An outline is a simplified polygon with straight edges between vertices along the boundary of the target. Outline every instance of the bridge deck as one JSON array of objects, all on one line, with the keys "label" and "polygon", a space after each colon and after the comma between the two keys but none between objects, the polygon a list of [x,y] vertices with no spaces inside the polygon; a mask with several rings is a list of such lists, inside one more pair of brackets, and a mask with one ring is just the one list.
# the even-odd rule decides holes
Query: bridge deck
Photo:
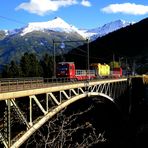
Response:
[{"label": "bridge deck", "polygon": [[[15,98],[23,97],[27,96],[40,94],[54,92],[58,90],[59,91],[71,89],[82,87],[84,87],[88,85],[90,86],[100,84],[110,83],[123,81],[127,81],[127,78],[122,78],[120,79],[109,79],[99,80],[87,81],[73,82],[75,83],[70,82],[64,83],[43,83],[39,85],[36,85],[36,87],[31,86],[31,87],[26,87],[26,86],[21,89],[20,90],[21,86],[16,86],[18,87],[14,86],[13,87],[15,88],[17,89],[9,89],[6,91],[0,93],[0,101],[3,100],[5,100]],[[26,85],[28,86],[28,84]]]}]

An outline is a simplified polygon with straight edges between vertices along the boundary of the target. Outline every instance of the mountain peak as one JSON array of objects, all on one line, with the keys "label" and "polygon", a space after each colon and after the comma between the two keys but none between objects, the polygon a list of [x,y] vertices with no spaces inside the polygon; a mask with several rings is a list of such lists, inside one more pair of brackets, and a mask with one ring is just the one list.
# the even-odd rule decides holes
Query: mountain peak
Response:
[{"label": "mountain peak", "polygon": [[92,34],[91,38],[93,39],[91,40],[94,40],[99,37],[101,37],[111,32],[115,31],[119,29],[127,26],[131,24],[131,23],[121,19],[120,19],[113,21],[109,23],[105,24],[101,27],[96,28],[89,30],[88,29],[88,33],[91,33]]},{"label": "mountain peak", "polygon": [[54,18],[54,19],[58,19],[60,17],[57,16],[55,17]]},{"label": "mountain peak", "polygon": [[63,19],[57,16],[56,17],[55,16],[53,20],[63,20]]},{"label": "mountain peak", "polygon": [[120,22],[125,23],[126,21],[122,19],[119,19],[112,22]]},{"label": "mountain peak", "polygon": [[59,17],[55,17],[55,18],[46,22],[33,22],[29,23],[26,27],[22,28],[21,34],[22,36],[28,33],[35,31],[52,31],[50,30],[54,31],[59,32],[64,32],[68,33],[75,32],[79,34],[84,38],[86,36],[74,26],[69,24],[63,20],[63,19]]},{"label": "mountain peak", "polygon": [[69,24],[65,22],[62,18],[58,17],[54,17],[54,19],[48,21],[48,23],[51,23],[49,24],[54,23],[60,23]]},{"label": "mountain peak", "polygon": [[106,24],[101,27],[117,28],[117,29],[120,28],[125,27],[126,26],[130,24],[131,23],[124,21],[126,20],[118,19],[120,20],[116,20]]}]

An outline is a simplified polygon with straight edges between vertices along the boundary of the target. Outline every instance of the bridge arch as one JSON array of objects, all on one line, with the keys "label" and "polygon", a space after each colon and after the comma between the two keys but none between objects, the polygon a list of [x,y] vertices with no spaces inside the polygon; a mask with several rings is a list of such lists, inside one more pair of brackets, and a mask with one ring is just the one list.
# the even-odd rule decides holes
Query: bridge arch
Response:
[{"label": "bridge arch", "polygon": [[66,101],[62,103],[49,112],[41,119],[25,132],[20,139],[19,139],[14,143],[13,144],[11,147],[11,148],[15,148],[20,146],[34,133],[43,125],[50,119],[59,112],[66,107],[75,102],[88,97],[96,96],[100,96],[108,100],[113,103],[115,103],[114,100],[114,99],[107,95],[103,93],[93,92],[87,92],[89,93],[80,94],[71,98],[72,99],[69,99]]},{"label": "bridge arch", "polygon": [[103,93],[95,92],[91,92],[87,94],[89,95],[87,96],[100,96],[105,98],[109,100],[114,103],[114,99],[107,95]]},{"label": "bridge arch", "polygon": [[[45,80],[45,83],[37,85],[35,83],[35,87],[28,88],[28,84],[24,87],[20,89],[21,84],[11,87],[16,89],[12,90],[9,90],[9,84],[8,87],[8,92],[4,92],[0,93],[0,101],[6,100],[9,102],[6,109],[7,109],[4,113],[4,115],[10,114],[8,118],[7,115],[4,121],[6,121],[11,119],[10,113],[13,117],[13,112],[16,113],[20,124],[24,124],[27,131],[20,131],[19,134],[12,136],[11,133],[11,126],[8,122],[3,129],[9,131],[3,136],[0,131],[1,137],[4,142],[2,143],[8,147],[19,147],[35,132],[45,123],[51,118],[63,109],[73,103],[84,98],[90,97],[98,99],[99,98],[106,100],[110,103],[115,104],[117,99],[124,93],[127,88],[127,78],[122,79],[97,80],[84,82],[85,81],[73,83],[69,82],[65,83],[47,83]],[[25,104],[26,110],[23,109],[21,98],[23,98],[27,103]],[[36,109],[40,111],[37,115],[33,113],[36,113]],[[34,110],[33,105],[37,106],[36,107]],[[12,102],[13,106],[10,106]],[[99,96],[101,97],[94,97]],[[17,84],[19,83],[14,83]]]},{"label": "bridge arch", "polygon": [[98,96],[102,97],[112,103],[116,106],[118,110],[120,110],[120,106],[115,102],[114,98],[113,98],[109,96],[104,93],[95,92],[92,92],[88,93],[88,96],[92,97],[93,96]]}]

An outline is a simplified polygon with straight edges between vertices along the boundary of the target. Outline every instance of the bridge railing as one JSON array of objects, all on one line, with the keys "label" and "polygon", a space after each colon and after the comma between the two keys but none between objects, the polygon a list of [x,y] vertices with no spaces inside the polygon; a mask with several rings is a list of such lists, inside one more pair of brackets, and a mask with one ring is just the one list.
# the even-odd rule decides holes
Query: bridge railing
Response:
[{"label": "bridge railing", "polygon": [[23,90],[37,88],[45,87],[49,85],[56,85],[60,83],[62,83],[71,82],[69,78],[48,78],[37,77],[33,78],[10,78],[0,79],[0,92],[8,92],[12,91]]},{"label": "bridge railing", "polygon": [[18,90],[21,90],[34,87],[36,84],[36,86],[44,81],[42,80],[44,79],[38,78],[31,78],[33,79],[29,78],[7,78],[3,79],[0,79],[0,92],[6,92]]},{"label": "bridge railing", "polygon": [[[36,77],[33,77],[29,78],[8,78],[0,79],[0,93],[5,92],[19,91],[23,90],[39,88],[47,87],[49,86],[62,85],[66,83],[78,83],[78,81],[72,80],[68,78],[50,78]],[[87,80],[81,80],[81,82],[84,81],[84,82],[93,81],[103,80],[105,79],[97,78],[99,79]],[[112,78],[107,78],[110,79],[114,79]]]}]

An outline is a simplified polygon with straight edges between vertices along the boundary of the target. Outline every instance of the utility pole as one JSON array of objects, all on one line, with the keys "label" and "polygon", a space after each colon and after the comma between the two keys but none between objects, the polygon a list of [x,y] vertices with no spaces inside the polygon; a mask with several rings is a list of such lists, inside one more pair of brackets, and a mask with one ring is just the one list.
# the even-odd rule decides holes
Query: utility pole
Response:
[{"label": "utility pole", "polygon": [[55,45],[56,43],[53,39],[53,78],[56,78],[56,63],[55,50]]},{"label": "utility pole", "polygon": [[113,61],[112,64],[113,62],[112,67],[113,69],[115,66],[115,56],[113,52]]},{"label": "utility pole", "polygon": [[65,43],[76,42],[81,42],[86,43],[87,47],[87,68],[86,68],[89,73],[89,39],[85,39],[87,40],[81,40],[71,41],[73,40],[68,41],[64,41],[60,42],[62,41],[57,41],[53,40],[53,78],[56,78],[56,56],[55,51],[56,53],[55,48],[56,50],[56,44],[62,44],[60,45],[61,49],[65,48]]},{"label": "utility pole", "polygon": [[126,75],[128,75],[128,67],[127,60],[127,56],[126,58]]},{"label": "utility pole", "polygon": [[87,67],[88,73],[90,76],[89,71],[89,63],[90,65],[89,58],[89,39],[87,39]]},{"label": "utility pole", "polygon": [[133,60],[133,64],[132,71],[132,75],[135,75],[135,60]]}]

